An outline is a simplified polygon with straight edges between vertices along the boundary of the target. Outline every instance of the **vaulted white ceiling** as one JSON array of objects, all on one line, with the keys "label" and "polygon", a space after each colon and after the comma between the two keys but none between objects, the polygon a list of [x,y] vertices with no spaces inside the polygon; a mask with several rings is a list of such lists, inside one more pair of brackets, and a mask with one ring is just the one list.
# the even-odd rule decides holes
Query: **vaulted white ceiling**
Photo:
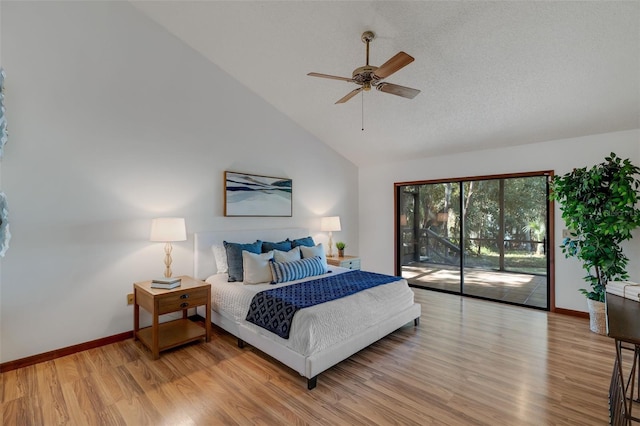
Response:
[{"label": "vaulted white ceiling", "polygon": [[[358,165],[559,139],[640,127],[640,2],[563,2],[351,1],[281,1],[236,2],[175,0],[169,2],[133,1],[136,7],[314,135]],[[353,83],[309,77],[308,71],[350,77],[354,69],[365,64],[365,46],[359,38],[368,29],[377,35],[371,46],[370,63],[378,66],[401,50],[413,56],[416,61],[384,80],[423,91],[413,101],[374,90],[338,106],[333,103],[356,87]]]}]

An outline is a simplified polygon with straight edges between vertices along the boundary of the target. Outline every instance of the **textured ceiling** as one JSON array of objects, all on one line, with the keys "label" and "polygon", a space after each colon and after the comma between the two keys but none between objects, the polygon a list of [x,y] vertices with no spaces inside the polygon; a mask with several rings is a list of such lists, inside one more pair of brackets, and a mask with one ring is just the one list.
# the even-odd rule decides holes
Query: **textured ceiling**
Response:
[{"label": "textured ceiling", "polygon": [[[316,1],[253,2],[175,1],[166,2],[133,2],[135,6],[315,136],[358,165],[362,165],[580,136],[640,127],[640,2],[546,2]],[[354,69],[365,64],[365,46],[359,38],[366,29],[377,33],[371,45],[370,64],[378,66],[402,49],[414,57],[416,61],[384,80],[423,91],[413,101],[377,91],[368,92],[338,106],[333,103],[356,87],[353,83],[305,76],[309,71],[349,77]]]}]

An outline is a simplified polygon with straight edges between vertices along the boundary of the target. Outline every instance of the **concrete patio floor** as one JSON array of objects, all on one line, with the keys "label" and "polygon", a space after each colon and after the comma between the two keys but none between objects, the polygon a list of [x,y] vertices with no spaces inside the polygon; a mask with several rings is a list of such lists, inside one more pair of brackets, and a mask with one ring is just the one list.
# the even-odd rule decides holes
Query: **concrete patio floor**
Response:
[{"label": "concrete patio floor", "polygon": [[[465,268],[464,283],[464,294],[540,308],[547,309],[547,276],[520,273],[504,272],[477,268]],[[412,285],[424,288],[444,290],[454,292],[460,292],[460,272],[458,268],[447,265],[419,262],[415,262],[408,265],[402,265],[402,276]]]}]

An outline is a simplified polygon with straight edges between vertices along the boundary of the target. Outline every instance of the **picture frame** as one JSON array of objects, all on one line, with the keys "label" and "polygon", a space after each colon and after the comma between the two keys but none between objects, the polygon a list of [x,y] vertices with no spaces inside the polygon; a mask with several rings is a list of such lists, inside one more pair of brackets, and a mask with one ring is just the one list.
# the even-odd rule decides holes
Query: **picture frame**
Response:
[{"label": "picture frame", "polygon": [[292,179],[228,171],[224,171],[224,216],[229,217],[292,217]]}]

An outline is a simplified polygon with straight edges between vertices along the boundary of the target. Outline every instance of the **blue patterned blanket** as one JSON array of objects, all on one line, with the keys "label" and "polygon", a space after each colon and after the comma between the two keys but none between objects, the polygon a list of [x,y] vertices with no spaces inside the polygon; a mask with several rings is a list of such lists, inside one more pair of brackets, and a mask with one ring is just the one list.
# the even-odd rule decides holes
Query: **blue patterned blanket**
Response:
[{"label": "blue patterned blanket", "polygon": [[270,331],[288,340],[294,315],[298,310],[347,296],[369,288],[397,281],[398,277],[356,270],[345,273],[263,291],[256,294],[253,298],[250,305],[246,320]]}]

